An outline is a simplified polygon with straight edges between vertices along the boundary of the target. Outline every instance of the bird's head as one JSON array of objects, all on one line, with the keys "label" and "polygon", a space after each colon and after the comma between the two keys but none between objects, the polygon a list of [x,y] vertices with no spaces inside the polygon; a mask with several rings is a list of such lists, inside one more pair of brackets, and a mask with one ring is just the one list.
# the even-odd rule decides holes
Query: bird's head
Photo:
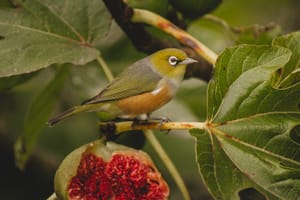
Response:
[{"label": "bird's head", "polygon": [[173,80],[182,80],[182,79],[184,75],[187,64],[194,63],[198,61],[188,57],[185,52],[179,49],[173,48],[168,48],[156,52],[150,56],[150,61],[151,59],[152,66],[154,69],[156,71],[164,77]]}]

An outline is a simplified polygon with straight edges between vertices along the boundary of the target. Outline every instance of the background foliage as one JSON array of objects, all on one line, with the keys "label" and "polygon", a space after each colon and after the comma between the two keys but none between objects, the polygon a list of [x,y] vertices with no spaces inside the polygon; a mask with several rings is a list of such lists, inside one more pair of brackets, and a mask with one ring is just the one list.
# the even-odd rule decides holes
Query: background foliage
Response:
[{"label": "background foliage", "polygon": [[[119,73],[123,68],[146,54],[136,50],[128,38],[112,20],[101,0],[83,1],[38,0],[18,1],[0,0],[0,77],[0,111],[0,154],[1,171],[0,194],[2,199],[46,199],[53,191],[52,185],[54,172],[61,160],[73,149],[99,137],[96,125],[97,119],[94,114],[83,114],[65,122],[57,127],[51,128],[41,125],[54,113],[79,103],[98,92],[107,81],[100,67],[94,60],[101,53],[114,73]],[[284,1],[276,0],[266,7],[261,1],[247,1],[227,0],[211,13],[221,18],[210,16],[199,17],[184,15],[184,8],[182,12],[188,32],[220,54],[227,47],[240,43],[257,44],[271,44],[273,38],[281,34],[299,30],[299,2],[295,0]],[[236,134],[242,130],[235,128],[250,124],[269,123],[257,128],[277,129],[271,122],[284,118],[288,119],[288,124],[280,124],[282,134],[289,129],[297,142],[299,129],[290,129],[300,117],[292,114],[263,114],[254,118],[220,126],[212,130],[216,133],[216,138],[209,139],[207,133],[195,131],[194,135],[203,141],[208,140],[222,143],[227,155],[234,155],[242,160],[242,155],[249,154],[251,147],[265,147],[268,137],[255,141],[249,141],[247,135],[238,138],[249,146],[238,147],[239,144],[227,139],[224,133]],[[158,134],[159,138],[182,175],[194,199],[211,199],[198,174],[194,150],[194,140],[185,132],[172,132],[168,135]],[[275,56],[282,56],[282,60],[273,62],[274,58],[263,58],[259,61],[263,63],[274,62],[272,66],[259,73],[262,81],[265,81],[264,90],[275,97],[265,101],[266,106],[276,98],[283,98],[285,94],[296,93],[300,86],[278,91],[269,87],[279,82],[281,87],[286,88],[298,77],[298,73],[285,82],[281,81],[294,70],[288,67],[300,59],[294,56],[290,61],[291,51],[296,55],[299,50],[291,40],[280,37],[273,42],[283,48],[275,47],[269,50],[262,46],[256,54],[267,52]],[[195,79],[185,81],[175,100],[157,112],[158,116],[167,116],[174,121],[203,121],[206,116],[206,82]],[[226,181],[230,174],[238,180],[239,185],[222,185],[226,188],[218,188],[211,192],[216,196],[231,198],[253,195],[252,199],[263,198],[260,194],[248,188],[255,188],[261,192],[270,191],[260,187],[260,179],[254,183],[241,176],[252,166],[245,166],[237,160],[232,161],[240,167],[238,171],[220,169],[220,174],[215,174],[216,178],[225,176]],[[257,110],[253,109],[240,113],[223,110],[237,105],[209,107],[208,112],[209,119],[219,123],[245,117],[243,113],[267,113],[271,110]],[[164,16],[168,14],[169,1],[146,1],[142,3],[130,0],[129,5],[150,9]],[[257,148],[255,154],[269,158],[269,162],[259,165],[267,168],[271,166],[278,167],[293,168],[292,163],[287,163],[272,155],[266,155]],[[13,144],[17,140],[15,147],[21,156],[17,164],[21,167],[29,154],[22,155],[22,152],[33,153],[24,172],[19,172],[15,167],[13,153]],[[172,199],[181,199],[180,194],[158,158],[153,157],[171,186]],[[235,52],[249,54],[251,46],[227,49],[222,55],[231,55]],[[214,99],[212,93],[219,92],[222,99],[228,88],[220,88],[216,91],[209,90],[209,99],[216,105],[220,104],[220,99]],[[224,152],[220,147],[217,162],[232,168],[232,162],[224,158]],[[284,65],[287,69],[282,76],[270,78],[270,73]],[[220,70],[230,62],[241,62],[233,56],[228,60],[219,59],[218,64]],[[273,111],[290,111],[285,101]],[[221,76],[209,85],[212,88],[224,80]],[[209,152],[206,142],[200,142],[197,148],[204,148]],[[225,86],[235,81],[239,74],[229,76],[230,81]],[[231,192],[242,186],[245,190],[237,194]],[[153,152],[148,143],[144,147],[145,151]],[[151,33],[161,35],[156,30],[148,28]],[[288,102],[300,97],[295,94]],[[262,175],[273,172],[261,170]],[[253,157],[252,163],[261,162]],[[27,145],[25,151],[23,145],[24,139]],[[251,65],[245,64],[245,68],[249,69]],[[32,70],[29,74],[18,75]],[[138,140],[144,140],[137,135]],[[223,73],[216,71],[216,75]],[[253,106],[258,102],[252,102]]]}]

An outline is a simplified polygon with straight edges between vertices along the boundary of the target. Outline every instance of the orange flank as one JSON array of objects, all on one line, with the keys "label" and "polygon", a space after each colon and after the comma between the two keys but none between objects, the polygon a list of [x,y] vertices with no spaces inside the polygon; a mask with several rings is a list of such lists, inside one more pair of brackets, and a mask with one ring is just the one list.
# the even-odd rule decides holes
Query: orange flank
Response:
[{"label": "orange flank", "polygon": [[117,101],[117,106],[126,114],[135,116],[137,115],[150,113],[159,108],[165,104],[172,99],[173,96],[168,85],[164,84],[162,87],[151,92],[149,92],[125,98]]}]

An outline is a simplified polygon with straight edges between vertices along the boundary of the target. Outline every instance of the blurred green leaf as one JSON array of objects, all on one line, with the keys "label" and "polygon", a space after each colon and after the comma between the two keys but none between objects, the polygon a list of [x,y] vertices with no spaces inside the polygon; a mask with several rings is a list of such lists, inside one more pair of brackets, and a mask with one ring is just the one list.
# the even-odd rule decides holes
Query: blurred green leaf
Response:
[{"label": "blurred green leaf", "polygon": [[65,81],[69,74],[70,68],[69,66],[60,66],[60,70],[57,71],[56,75],[53,79],[37,96],[33,101],[31,106],[24,120],[24,131],[20,137],[17,140],[15,144],[15,158],[17,166],[21,169],[23,169],[32,151],[43,128],[45,127],[48,120],[55,105],[57,98],[58,93],[60,92]]},{"label": "blurred green leaf", "polygon": [[6,7],[13,7],[13,5],[10,0],[1,0],[0,3],[0,9]]},{"label": "blurred green leaf", "polygon": [[256,24],[248,26],[235,27],[230,24],[225,20],[214,15],[205,15],[203,17],[193,21],[190,25],[188,30],[192,35],[212,48],[216,51],[219,52],[226,47],[231,46],[235,44],[271,44],[274,38],[278,37],[281,33],[281,27],[274,23],[270,23],[263,25]]},{"label": "blurred green leaf", "polygon": [[[207,87],[204,85],[200,87],[199,86],[194,88],[186,88],[180,89],[176,95],[177,100],[178,99],[188,107],[199,119],[204,120],[205,120],[206,112],[207,108],[206,107],[207,103],[206,92]],[[200,84],[198,83],[197,83],[198,85]]]},{"label": "blurred green leaf", "polygon": [[170,0],[171,4],[183,14],[184,16],[185,17],[193,19],[201,16],[210,12],[215,9],[218,5],[222,3],[222,0],[184,0],[186,1],[178,0]]},{"label": "blurred green leaf", "polygon": [[197,138],[197,159],[200,172],[212,195],[217,199],[240,199],[239,192],[252,187],[264,195],[266,199],[281,199],[296,200],[300,195],[300,143],[299,136],[300,114],[300,81],[287,88],[278,88],[273,86],[274,73],[279,70],[289,70],[289,74],[296,69],[290,70],[290,62],[295,63],[293,58],[298,58],[300,47],[297,42],[293,42],[299,33],[296,33],[280,37],[281,42],[289,45],[275,46],[253,45],[241,45],[226,49],[217,59],[214,77],[210,82],[208,88],[208,124],[206,130],[190,130],[191,134]]},{"label": "blurred green leaf", "polygon": [[188,31],[191,34],[206,45],[212,49],[217,52],[219,52],[223,51],[226,47],[234,45],[235,35],[232,30],[231,26],[225,21],[215,16],[211,15],[205,15],[189,24]]},{"label": "blurred green leaf", "polygon": [[165,16],[167,13],[169,4],[168,0],[159,0],[161,1],[153,0],[142,0],[144,1],[138,0],[128,0],[128,5],[132,7],[137,8],[146,9],[159,14],[163,16]]},{"label": "blurred green leaf", "polygon": [[0,34],[1,38],[0,43],[0,77],[14,75],[31,72],[39,69],[47,67],[55,63],[71,63],[81,65],[93,60],[99,55],[99,51],[93,47],[99,46],[101,40],[107,33],[110,25],[111,19],[102,1],[96,0],[87,1],[81,0],[68,0],[64,1],[56,0],[44,0],[40,1],[36,0],[27,1],[23,0],[16,0],[20,7],[13,9],[0,9]]},{"label": "blurred green leaf", "polygon": [[6,90],[23,83],[32,78],[37,73],[29,73],[31,74],[26,74],[18,75],[10,77],[4,77],[0,78],[0,91]]},{"label": "blurred green leaf", "polygon": [[271,44],[274,38],[279,36],[281,32],[281,30],[280,26],[272,23],[265,25],[261,25],[255,24],[250,26],[244,27],[235,28],[234,31],[235,29],[234,33],[237,35],[236,42],[238,44]]}]

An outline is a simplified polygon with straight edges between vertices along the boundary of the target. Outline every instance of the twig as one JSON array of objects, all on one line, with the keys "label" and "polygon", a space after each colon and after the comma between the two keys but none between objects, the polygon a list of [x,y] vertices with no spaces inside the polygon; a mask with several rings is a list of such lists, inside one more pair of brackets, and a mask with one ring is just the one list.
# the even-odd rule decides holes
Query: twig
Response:
[{"label": "twig", "polygon": [[152,130],[156,129],[161,130],[180,130],[201,129],[205,129],[207,126],[206,122],[165,122],[163,123],[155,121],[147,121],[143,122],[135,123],[132,121],[125,121],[121,122],[117,122],[113,123],[113,125],[110,123],[104,122],[100,122],[99,125],[102,130],[106,130],[109,129],[110,131],[114,131],[114,134],[120,134],[123,132],[131,130]]},{"label": "twig", "polygon": [[134,9],[133,15],[131,19],[133,23],[134,22],[145,23],[158,28],[171,35],[183,44],[192,48],[193,49],[206,60],[210,63],[213,64],[215,63],[217,58],[217,54],[215,53],[200,42],[192,36],[178,27],[168,20],[164,18],[159,15],[147,10],[141,9]]}]

